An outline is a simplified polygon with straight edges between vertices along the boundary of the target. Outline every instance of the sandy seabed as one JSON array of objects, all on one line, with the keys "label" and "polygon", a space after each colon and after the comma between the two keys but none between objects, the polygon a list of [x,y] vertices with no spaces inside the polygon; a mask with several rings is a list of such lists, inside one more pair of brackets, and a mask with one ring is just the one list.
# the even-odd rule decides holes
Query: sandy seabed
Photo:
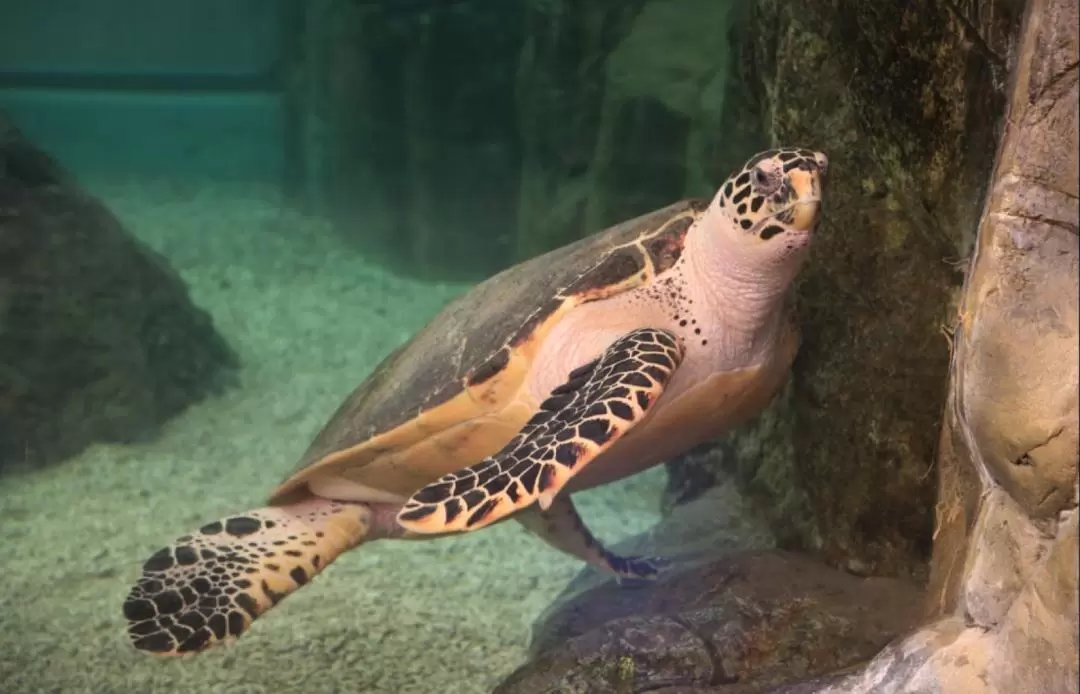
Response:
[{"label": "sandy seabed", "polygon": [[[239,185],[199,186],[161,183],[89,184],[135,235],[167,257],[243,361],[238,388],[203,402],[171,421],[160,437],[143,445],[96,445],[78,457],[39,472],[0,476],[0,693],[45,692],[322,693],[485,693],[523,660],[532,621],[582,567],[509,522],[474,534],[428,542],[379,542],[351,552],[260,620],[238,642],[192,657],[159,660],[134,651],[127,642],[120,605],[143,560],[163,544],[209,520],[262,504],[265,494],[286,474],[338,403],[391,351],[466,286],[401,278],[362,257],[323,222],[292,211],[272,189]],[[597,536],[611,542],[645,530],[656,521],[663,470],[659,469],[575,497]]]}]

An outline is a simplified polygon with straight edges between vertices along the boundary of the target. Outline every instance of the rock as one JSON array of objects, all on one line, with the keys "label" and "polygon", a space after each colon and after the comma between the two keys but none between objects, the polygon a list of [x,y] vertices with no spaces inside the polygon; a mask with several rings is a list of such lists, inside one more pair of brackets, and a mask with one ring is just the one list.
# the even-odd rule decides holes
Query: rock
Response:
[{"label": "rock", "polygon": [[[678,506],[645,533],[609,545],[615,553],[626,556],[662,556],[680,569],[720,559],[730,553],[774,549],[777,542],[763,519],[750,507],[732,483],[721,483],[691,502]],[[611,575],[587,565],[565,588],[533,625],[530,653],[535,656],[549,649],[567,633],[569,621],[599,624],[618,615],[627,616],[634,614],[634,607],[640,603],[640,591],[622,591],[615,589]],[[604,595],[604,603],[597,614],[591,613],[589,603],[582,595]],[[625,605],[616,604],[622,599],[627,601]]]},{"label": "rock", "polygon": [[153,436],[168,418],[231,382],[231,373],[239,364],[236,356],[215,330],[208,315],[192,304],[185,286],[165,260],[127,234],[107,208],[80,188],[60,165],[24,139],[13,125],[0,113],[0,468],[42,464],[72,456],[94,441],[128,442]]},{"label": "rock", "polygon": [[1040,691],[1077,692],[1077,616],[1076,519],[1078,472],[1078,306],[1080,247],[1078,160],[1078,8],[1076,0],[1031,0],[1014,73],[1008,122],[970,270],[954,339],[953,373],[939,465],[942,486],[931,584],[932,614],[944,617],[959,613],[982,630],[994,656],[987,677],[1004,691],[1017,687],[1022,676]]},{"label": "rock", "polygon": [[612,549],[623,555],[662,554],[673,562],[670,571],[655,584],[620,588],[609,575],[586,567],[535,623],[530,648],[531,661],[505,680],[497,691],[512,694],[624,691],[705,691],[693,688],[724,682],[720,691],[739,692],[811,673],[818,673],[866,659],[919,617],[920,590],[896,579],[862,579],[830,569],[802,555],[773,550],[774,538],[730,483],[721,483],[693,501],[678,506],[649,532],[617,544]]},{"label": "rock", "polygon": [[810,550],[831,564],[851,571],[925,579],[932,541],[935,456],[949,364],[949,344],[942,327],[950,324],[962,279],[962,259],[970,250],[1004,113],[1006,61],[1019,26],[1019,3],[997,0],[958,4],[924,0],[902,3],[871,3],[860,0],[754,0],[750,26],[742,32],[769,137],[774,144],[799,142],[828,152],[832,172],[822,226],[797,291],[803,339],[787,401],[779,399],[764,419],[727,438],[717,455],[669,464],[673,489],[684,489],[683,477],[709,478],[710,473],[685,469],[714,466],[713,477],[733,474],[772,521],[783,546]]},{"label": "rock", "polygon": [[913,625],[919,613],[911,608],[922,600],[918,590],[899,580],[858,578],[823,566],[809,558],[785,552],[764,550],[737,553],[721,558],[714,557],[665,576],[643,589],[621,588],[610,582],[559,604],[538,627],[532,646],[535,659],[500,684],[495,694],[594,694],[669,690],[665,687],[699,687],[681,691],[712,691],[701,687],[719,686],[716,691],[741,691],[842,668],[869,658],[897,635]]}]

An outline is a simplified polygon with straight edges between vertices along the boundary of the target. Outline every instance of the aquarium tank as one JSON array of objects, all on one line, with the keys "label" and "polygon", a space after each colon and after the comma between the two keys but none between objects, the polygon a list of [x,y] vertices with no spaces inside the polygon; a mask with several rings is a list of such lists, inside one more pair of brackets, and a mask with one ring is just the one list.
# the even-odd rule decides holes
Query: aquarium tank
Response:
[{"label": "aquarium tank", "polygon": [[0,0],[0,660],[0,692],[478,694],[1077,692],[1077,119],[1077,0],[918,0],[888,4],[835,0]]}]

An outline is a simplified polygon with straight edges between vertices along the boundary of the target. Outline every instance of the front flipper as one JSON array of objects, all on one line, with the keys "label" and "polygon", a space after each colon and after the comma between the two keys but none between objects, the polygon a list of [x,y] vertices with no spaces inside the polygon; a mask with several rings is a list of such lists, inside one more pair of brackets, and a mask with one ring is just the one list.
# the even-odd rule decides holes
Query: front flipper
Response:
[{"label": "front flipper", "polygon": [[605,548],[592,534],[576,510],[570,495],[563,495],[555,500],[549,509],[543,510],[533,507],[515,516],[516,520],[528,530],[551,546],[583,561],[615,575],[619,583],[633,585],[635,581],[650,581],[656,578],[669,562],[659,557],[627,556],[616,555]]},{"label": "front flipper", "polygon": [[576,472],[600,455],[644,417],[663,390],[684,357],[684,344],[671,332],[646,327],[628,333],[611,344],[599,358],[571,372],[566,382],[552,391],[537,413],[501,451],[477,464],[446,475],[415,492],[396,517],[401,527],[422,535],[477,530],[537,502],[544,511],[550,507],[556,495]]}]

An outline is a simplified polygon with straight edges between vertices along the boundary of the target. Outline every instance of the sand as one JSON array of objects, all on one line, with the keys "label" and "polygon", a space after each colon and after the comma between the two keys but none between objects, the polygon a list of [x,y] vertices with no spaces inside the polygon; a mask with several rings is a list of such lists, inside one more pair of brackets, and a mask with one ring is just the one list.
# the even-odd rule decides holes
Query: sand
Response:
[{"label": "sand", "polygon": [[[161,660],[136,653],[127,643],[120,605],[143,560],[159,546],[209,520],[261,504],[266,492],[285,474],[341,399],[388,353],[466,286],[399,278],[363,258],[320,220],[307,218],[283,204],[273,190],[252,186],[200,186],[147,182],[123,185],[88,182],[134,233],[167,257],[243,360],[239,388],[199,404],[172,421],[158,439],[141,445],[96,445],[78,457],[40,472],[0,476],[0,551],[4,570],[0,585],[0,692],[356,693],[484,693],[523,660],[531,622],[582,567],[508,523],[472,535],[427,542],[375,542],[346,555],[313,582],[263,617],[237,643],[190,658]],[[655,522],[664,471],[658,468],[623,482],[576,496],[584,516],[599,536],[612,541],[643,531]]]}]

